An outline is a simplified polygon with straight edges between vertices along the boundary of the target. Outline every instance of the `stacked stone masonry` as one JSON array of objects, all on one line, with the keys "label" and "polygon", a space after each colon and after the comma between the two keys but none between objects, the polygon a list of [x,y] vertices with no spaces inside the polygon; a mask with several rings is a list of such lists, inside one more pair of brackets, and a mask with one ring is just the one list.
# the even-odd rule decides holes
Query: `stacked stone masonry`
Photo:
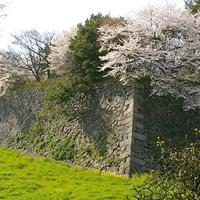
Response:
[{"label": "stacked stone masonry", "polygon": [[[199,110],[186,112],[182,111],[181,103],[177,103],[173,98],[168,100],[166,98],[156,98],[150,95],[149,83],[130,83],[124,86],[117,82],[112,81],[96,84],[94,95],[87,94],[84,98],[83,102],[73,98],[71,102],[66,103],[65,108],[68,112],[68,116],[62,115],[53,108],[52,114],[54,118],[43,123],[55,125],[59,131],[54,137],[55,141],[63,141],[67,139],[73,138],[73,144],[74,152],[73,159],[69,160],[72,163],[87,167],[93,167],[118,173],[130,175],[133,172],[141,172],[149,170],[152,154],[151,150],[157,137],[160,136],[169,141],[176,141],[183,137],[183,134],[189,133],[195,128],[199,128],[200,117]],[[0,98],[0,146],[9,146],[15,148],[17,143],[16,138],[17,133],[24,129],[29,130],[35,119],[35,114],[42,104],[42,92],[39,90],[20,90],[8,94]],[[47,127],[43,133],[42,137],[48,138],[48,130],[54,130]],[[42,148],[39,153],[47,155],[47,149]],[[33,149],[27,148],[30,152],[35,150]]]},{"label": "stacked stone masonry", "polygon": [[42,95],[41,91],[37,90],[33,90],[29,91],[25,90],[19,90],[0,97],[0,146],[12,146],[15,141],[17,132],[23,129],[28,129],[31,125],[31,124],[34,120],[34,116],[36,111],[38,107],[38,105],[40,105],[42,101]]}]

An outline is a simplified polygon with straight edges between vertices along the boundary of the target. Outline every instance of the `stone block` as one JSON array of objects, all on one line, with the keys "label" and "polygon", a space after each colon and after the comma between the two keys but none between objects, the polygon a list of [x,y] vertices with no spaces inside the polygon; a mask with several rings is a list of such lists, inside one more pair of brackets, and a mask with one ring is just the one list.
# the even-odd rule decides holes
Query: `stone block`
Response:
[{"label": "stone block", "polygon": [[[131,127],[131,130],[132,130],[132,124],[126,124],[126,125],[120,126],[120,128],[118,129],[118,131],[124,133],[124,132],[127,132],[127,130],[130,130]],[[132,132],[132,131],[131,132]]]},{"label": "stone block", "polygon": [[139,165],[143,166],[147,163],[143,160],[135,157],[133,160],[133,163],[135,163]]},{"label": "stone block", "polygon": [[122,115],[123,116],[119,118],[119,120],[123,120],[128,118],[132,118],[133,116],[133,112],[131,110],[129,113]]},{"label": "stone block", "polygon": [[123,147],[121,147],[121,151],[123,152],[127,151],[127,146]]},{"label": "stone block", "polygon": [[123,148],[121,147],[126,147],[130,145],[131,145],[131,139],[128,139],[128,140],[120,142],[120,147]]},{"label": "stone block", "polygon": [[129,171],[130,167],[130,162],[125,162],[127,163],[122,163],[120,167],[119,168],[119,173],[122,174],[129,174],[130,170]]},{"label": "stone block", "polygon": [[124,104],[125,106],[129,105],[133,105],[133,98],[128,98],[130,99],[125,100]]},{"label": "stone block", "polygon": [[144,129],[144,125],[145,124],[141,123],[136,122],[135,127],[139,129]]},{"label": "stone block", "polygon": [[117,173],[119,172],[119,168],[117,167],[113,167],[109,169],[112,170],[110,171]]},{"label": "stone block", "polygon": [[124,111],[123,115],[125,115],[131,112],[132,114],[133,112],[133,110],[131,106],[126,110]]},{"label": "stone block", "polygon": [[119,157],[120,159],[124,159],[128,157],[129,157],[129,156],[128,152],[124,152],[126,153],[122,153]]},{"label": "stone block", "polygon": [[119,173],[121,174],[125,174],[125,168],[123,167],[119,167]]},{"label": "stone block", "polygon": [[146,138],[146,136],[142,134],[136,133],[135,132],[134,137],[135,139],[144,141]]},{"label": "stone block", "polygon": [[118,131],[123,135],[132,135],[132,134],[133,129],[131,125],[130,127],[126,129],[121,129],[123,128],[120,129],[119,127]]},{"label": "stone block", "polygon": [[134,150],[136,154],[144,152],[144,150],[143,146],[136,143],[135,147],[134,145]]},{"label": "stone block", "polygon": [[125,134],[124,132],[123,137],[123,139],[128,140],[130,138],[130,134]]},{"label": "stone block", "polygon": [[126,92],[126,95],[127,99],[135,97],[134,96],[134,91],[132,90],[130,90]]},{"label": "stone block", "polygon": [[140,113],[136,113],[136,118],[143,119],[144,119],[144,115],[143,115]]},{"label": "stone block", "polygon": [[122,120],[119,122],[119,125],[126,125],[128,123],[132,123],[132,122],[131,118],[126,118]]}]

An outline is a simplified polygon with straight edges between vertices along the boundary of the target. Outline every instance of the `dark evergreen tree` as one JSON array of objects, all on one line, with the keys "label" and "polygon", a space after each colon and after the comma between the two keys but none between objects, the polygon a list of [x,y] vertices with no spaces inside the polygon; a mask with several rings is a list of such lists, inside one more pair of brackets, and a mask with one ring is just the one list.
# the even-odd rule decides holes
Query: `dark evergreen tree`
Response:
[{"label": "dark evergreen tree", "polygon": [[100,67],[101,63],[99,56],[100,56],[99,50],[100,46],[97,40],[98,34],[98,28],[101,26],[102,20],[104,17],[100,14],[96,15],[91,15],[89,19],[86,20],[84,24],[78,24],[78,28],[76,36],[71,40],[70,50],[71,50],[70,62],[73,66],[74,71],[73,72],[87,79],[88,80],[93,80],[97,78],[98,76],[98,72],[97,68]]},{"label": "dark evergreen tree", "polygon": [[102,62],[99,57],[105,53],[103,52],[99,53],[100,45],[100,44],[98,40],[99,35],[99,31],[98,28],[103,25],[107,25],[110,26],[115,25],[122,22],[124,18],[111,18],[111,17],[107,15],[103,16],[104,15],[100,14],[95,15],[93,14],[86,20],[84,24],[78,24],[77,29],[77,34],[71,39],[69,48],[71,53],[69,57],[70,64],[72,65],[72,73],[77,75],[82,78],[83,78],[87,81],[94,81],[98,79],[102,74],[98,70],[101,66]]}]

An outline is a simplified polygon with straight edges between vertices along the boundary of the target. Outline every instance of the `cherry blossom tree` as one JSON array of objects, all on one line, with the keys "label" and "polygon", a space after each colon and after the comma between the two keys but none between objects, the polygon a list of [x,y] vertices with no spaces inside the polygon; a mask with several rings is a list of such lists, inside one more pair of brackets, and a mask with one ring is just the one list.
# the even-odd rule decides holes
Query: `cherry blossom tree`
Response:
[{"label": "cherry blossom tree", "polygon": [[151,79],[152,93],[159,95],[171,95],[183,98],[185,103],[185,109],[200,107],[200,18],[199,14],[194,15],[186,10],[178,10],[170,6],[165,7],[149,7],[129,18],[123,24],[114,26],[102,26],[99,30],[101,34],[100,38],[101,46],[100,52],[106,52],[106,55],[101,57],[101,59],[105,64],[100,68],[100,71],[106,71],[108,75],[121,78],[119,79],[125,83],[131,80],[141,79],[143,77],[148,77]]},{"label": "cherry blossom tree", "polygon": [[4,95],[6,93],[7,89],[11,83],[22,83],[27,80],[26,78],[26,74],[24,70],[17,69],[15,68],[9,63],[4,60],[4,58],[0,57],[0,96]]},{"label": "cherry blossom tree", "polygon": [[55,39],[52,43],[51,48],[50,46],[51,52],[48,57],[48,60],[50,64],[50,69],[51,71],[56,73],[57,74],[61,74],[66,73],[70,66],[69,61],[70,51],[69,47],[71,38],[72,38],[75,36],[76,32],[76,28],[71,28],[71,30],[67,31],[65,31]]}]

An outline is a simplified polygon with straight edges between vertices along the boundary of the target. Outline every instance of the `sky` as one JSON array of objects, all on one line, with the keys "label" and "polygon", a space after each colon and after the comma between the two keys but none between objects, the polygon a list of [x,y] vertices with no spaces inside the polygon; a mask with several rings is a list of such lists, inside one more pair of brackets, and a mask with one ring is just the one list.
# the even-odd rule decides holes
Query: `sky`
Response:
[{"label": "sky", "polygon": [[10,0],[9,5],[6,10],[7,17],[3,19],[0,25],[0,49],[5,49],[12,40],[11,34],[19,33],[24,30],[35,29],[39,31],[58,31],[67,30],[79,23],[82,22],[92,14],[96,14],[100,12],[104,14],[109,14],[116,17],[121,16],[128,16],[132,13],[136,12],[146,6],[151,5],[162,5],[166,3],[166,2],[175,4],[177,7],[182,8],[184,7],[184,0]]}]

